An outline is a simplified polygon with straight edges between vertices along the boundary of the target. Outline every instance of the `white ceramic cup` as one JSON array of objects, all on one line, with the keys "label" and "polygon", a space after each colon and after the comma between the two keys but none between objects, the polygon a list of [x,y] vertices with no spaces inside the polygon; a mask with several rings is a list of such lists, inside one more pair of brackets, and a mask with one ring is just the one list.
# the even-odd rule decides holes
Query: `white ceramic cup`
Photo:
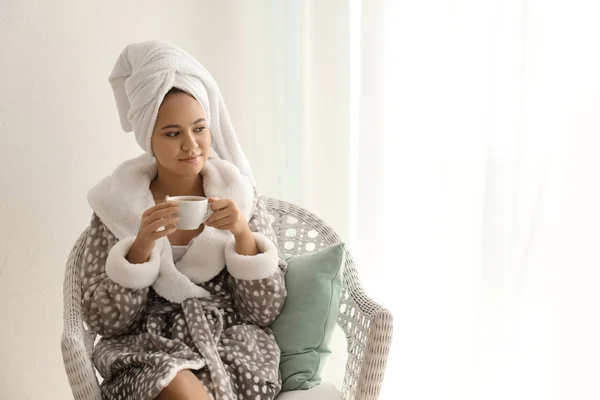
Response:
[{"label": "white ceramic cup", "polygon": [[208,219],[212,212],[209,205],[207,197],[193,196],[168,196],[166,199],[167,202],[176,202],[179,206],[179,221],[176,225],[177,229],[182,230],[193,230],[199,228],[200,225]]}]

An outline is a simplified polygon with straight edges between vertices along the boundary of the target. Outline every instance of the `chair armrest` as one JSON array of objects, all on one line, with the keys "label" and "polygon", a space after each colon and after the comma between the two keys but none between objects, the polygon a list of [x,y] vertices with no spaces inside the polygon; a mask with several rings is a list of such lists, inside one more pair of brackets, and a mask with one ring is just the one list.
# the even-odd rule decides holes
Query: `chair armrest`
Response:
[{"label": "chair armrest", "polygon": [[94,331],[88,330],[84,327],[81,305],[81,289],[79,281],[79,267],[89,227],[80,236],[69,255],[65,272],[63,287],[64,310],[63,315],[63,331],[61,339],[61,347],[65,369],[72,391],[75,400],[101,400],[102,396],[91,358],[95,335]]},{"label": "chair armrest", "polygon": [[392,314],[385,308],[368,297],[355,276],[356,280],[350,279],[348,288],[342,296],[338,322],[345,334],[348,342],[348,358],[346,364],[346,370],[342,387],[342,395],[345,400],[377,400],[379,395],[392,339],[393,325]]},{"label": "chair armrest", "polygon": [[67,375],[72,391],[75,400],[102,400],[102,396],[93,365],[82,336],[67,335],[63,335],[61,341],[61,346],[64,364]]}]

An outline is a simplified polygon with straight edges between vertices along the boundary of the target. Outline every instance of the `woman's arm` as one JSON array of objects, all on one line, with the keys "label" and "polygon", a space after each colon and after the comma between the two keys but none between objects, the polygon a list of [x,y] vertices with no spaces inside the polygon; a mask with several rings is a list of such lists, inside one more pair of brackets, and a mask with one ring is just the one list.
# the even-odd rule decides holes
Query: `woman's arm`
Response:
[{"label": "woman's arm", "polygon": [[258,198],[253,215],[248,224],[248,230],[237,236],[226,246],[226,257],[227,269],[231,276],[228,283],[233,294],[236,305],[243,318],[250,320],[260,326],[268,326],[277,318],[283,307],[287,294],[285,286],[285,272],[287,268],[285,261],[279,258],[275,237],[266,208],[262,200]]},{"label": "woman's arm", "polygon": [[145,309],[149,290],[149,286],[142,282],[141,287],[131,288],[125,287],[114,280],[108,275],[125,276],[135,280],[135,271],[145,272],[156,267],[158,253],[153,254],[147,262],[139,264],[131,264],[126,258],[129,243],[125,240],[118,241],[94,213],[92,217],[90,233],[86,241],[80,273],[83,297],[82,302],[84,318],[87,324],[98,334],[104,337],[118,336],[132,332],[140,321]]},{"label": "woman's arm", "polygon": [[249,227],[239,234],[234,235],[235,243],[235,250],[237,254],[247,256],[253,256],[258,254],[259,252],[255,239]]}]

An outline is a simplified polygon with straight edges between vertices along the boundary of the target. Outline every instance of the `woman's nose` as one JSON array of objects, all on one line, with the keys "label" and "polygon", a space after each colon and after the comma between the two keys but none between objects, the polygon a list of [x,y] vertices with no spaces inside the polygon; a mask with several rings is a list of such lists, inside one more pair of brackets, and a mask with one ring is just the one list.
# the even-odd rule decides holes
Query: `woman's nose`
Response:
[{"label": "woman's nose", "polygon": [[182,146],[183,150],[187,150],[192,149],[199,147],[192,132],[188,132],[190,131],[184,133],[183,143]]}]

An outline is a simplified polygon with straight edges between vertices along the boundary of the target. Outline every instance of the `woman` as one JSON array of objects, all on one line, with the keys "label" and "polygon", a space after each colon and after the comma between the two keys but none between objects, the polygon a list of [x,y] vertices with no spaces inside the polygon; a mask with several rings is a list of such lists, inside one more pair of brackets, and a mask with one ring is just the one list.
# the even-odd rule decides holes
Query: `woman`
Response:
[{"label": "woman", "polygon": [[[166,42],[144,42],[127,46],[120,55],[110,77],[123,129],[134,132],[137,141],[147,153],[124,163],[91,190],[88,197],[93,213],[82,269],[83,310],[87,324],[102,337],[94,348],[93,363],[103,378],[101,388],[105,398],[148,399],[274,399],[281,387],[278,346],[268,326],[278,316],[286,297],[284,278],[286,264],[279,258],[268,214],[254,187],[252,173],[236,138],[218,88],[210,74],[188,53]],[[176,230],[178,206],[162,200],[177,195],[208,196],[213,213],[197,230]]]}]

